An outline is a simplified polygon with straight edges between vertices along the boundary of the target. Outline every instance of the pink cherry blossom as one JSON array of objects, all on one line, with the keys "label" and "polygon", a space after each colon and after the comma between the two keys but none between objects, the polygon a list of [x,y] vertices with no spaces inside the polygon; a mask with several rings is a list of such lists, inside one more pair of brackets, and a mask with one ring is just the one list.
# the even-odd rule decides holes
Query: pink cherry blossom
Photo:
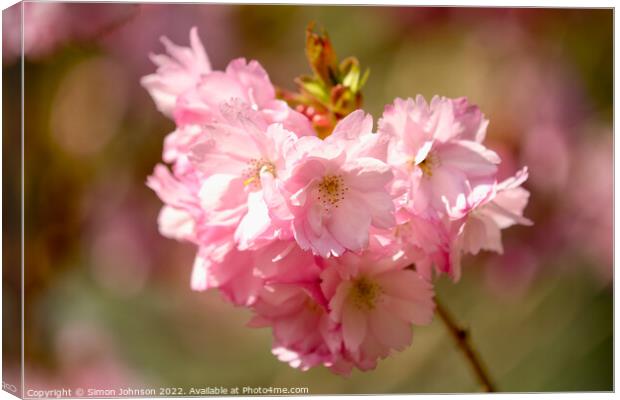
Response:
[{"label": "pink cherry blossom", "polygon": [[482,249],[502,253],[501,230],[516,224],[530,226],[533,222],[523,216],[523,211],[529,199],[529,192],[521,186],[528,176],[527,168],[523,168],[513,177],[507,179],[497,185],[495,190],[495,194],[491,200],[477,208],[466,217],[466,221],[461,228],[462,232],[460,241],[463,251],[475,255]]},{"label": "pink cherry blossom", "polygon": [[191,89],[182,94],[175,109],[175,121],[180,125],[191,123],[206,123],[219,119],[219,106],[234,99],[247,104],[257,111],[262,109],[275,99],[275,90],[263,68],[255,61],[248,62],[244,59],[236,59],[229,64],[225,71],[213,71],[202,76]]},{"label": "pink cherry blossom", "polygon": [[272,224],[263,193],[263,187],[275,185],[285,169],[285,155],[297,140],[297,135],[284,129],[281,124],[268,125],[256,112],[236,103],[225,113],[232,113],[231,118],[223,122],[206,125],[200,139],[188,150],[191,163],[204,176],[199,193],[201,205],[207,215],[207,224],[213,226],[236,226],[234,237],[241,251],[275,238],[290,236],[290,230],[280,229]]},{"label": "pink cherry blossom", "polygon": [[379,258],[374,255],[357,256],[350,252],[341,257],[327,262],[328,268],[321,274],[323,291],[329,299],[330,317],[341,325],[344,351],[350,361],[354,362],[357,367],[364,370],[375,368],[377,359],[387,357],[392,350],[401,351],[411,343],[411,325],[424,325],[430,323],[434,310],[432,285],[420,277],[414,270],[407,269],[408,261],[401,256]]},{"label": "pink cherry blossom", "polygon": [[418,273],[424,278],[431,282],[434,272],[441,274],[446,274],[454,279],[460,268],[459,259],[460,255],[453,247],[451,239],[450,222],[446,222],[445,218],[440,218],[437,214],[417,215],[404,208],[397,211],[397,226],[394,232],[394,238],[398,247],[404,251],[410,262],[414,264]]},{"label": "pink cherry blossom", "polygon": [[365,124],[352,124],[351,120],[368,121],[368,118],[359,119],[361,111],[352,114],[339,123],[336,127],[333,135],[324,140],[313,137],[301,137],[287,157],[289,161],[287,173],[282,186],[291,215],[294,237],[303,249],[310,249],[316,254],[325,257],[342,255],[345,250],[360,251],[368,246],[369,227],[386,228],[394,226],[393,201],[386,188],[392,177],[391,168],[384,162],[372,156],[383,144],[377,140],[379,135],[364,131]]},{"label": "pink cherry blossom", "polygon": [[316,257],[311,253],[300,248],[294,240],[276,240],[254,252],[255,274],[263,279],[266,284],[284,283],[307,284],[313,284],[318,281],[321,270]]},{"label": "pink cherry blossom", "polygon": [[310,122],[305,116],[290,108],[284,101],[276,99],[275,90],[266,72],[258,62],[254,61],[248,62],[244,59],[236,59],[231,62],[224,71],[213,71],[205,75],[193,86],[181,94],[178,98],[174,113],[174,118],[178,126],[190,124],[205,124],[219,121],[225,117],[221,115],[221,105],[233,101],[243,103],[253,110],[268,123],[281,123],[286,129],[293,130],[301,136],[308,135],[315,135]]},{"label": "pink cherry blossom", "polygon": [[392,136],[388,152],[388,163],[396,169],[395,186],[399,192],[402,201],[417,212],[425,212],[429,208],[446,213],[451,217],[456,219],[465,215],[481,197],[487,196],[492,189],[500,159],[496,154],[479,143],[484,137],[487,123],[477,110],[466,105],[465,101],[434,97],[430,105],[420,95],[415,99],[396,99],[394,103],[387,106],[379,123],[379,131]]},{"label": "pink cherry blossom", "polygon": [[185,92],[195,87],[200,81],[202,76],[211,72],[211,64],[199,38],[197,28],[190,29],[190,47],[184,47],[174,44],[167,37],[162,37],[161,40],[168,54],[151,54],[150,58],[158,68],[156,73],[148,75],[142,78],[141,83],[150,93],[158,109],[167,116],[172,116],[178,97]]},{"label": "pink cherry blossom", "polygon": [[251,327],[270,328],[273,336],[272,352],[279,360],[303,371],[320,365],[345,376],[355,368],[365,371],[376,367],[378,361],[411,344],[411,326],[429,324],[434,312],[433,278],[444,273],[457,282],[461,275],[461,256],[485,250],[502,252],[501,230],[515,224],[532,225],[523,215],[530,193],[521,187],[527,178],[527,167],[505,181],[497,183],[499,156],[483,145],[489,120],[468,100],[434,97],[429,105],[421,96],[388,104],[374,134],[372,117],[359,109],[340,120],[326,139],[319,139],[307,118],[278,99],[268,75],[257,61],[233,60],[224,71],[213,71],[195,28],[190,33],[190,47],[180,47],[162,38],[169,55],[152,56],[158,71],[142,79],[159,109],[176,123],[176,129],[165,138],[163,160],[171,166],[157,165],[146,183],[165,202],[157,220],[163,236],[193,243],[198,248],[189,285],[196,291],[217,290],[232,304],[252,310]]},{"label": "pink cherry blossom", "polygon": [[328,316],[326,302],[319,289],[317,280],[313,287],[309,285],[283,284],[271,284],[264,287],[252,309],[256,314],[248,325],[255,328],[264,327],[272,327],[274,340],[273,352],[281,361],[286,362],[293,367],[305,370],[318,365],[331,367],[339,356],[338,351],[339,341],[336,325]]},{"label": "pink cherry blossom", "polygon": [[181,180],[174,176],[165,166],[160,164],[156,166],[153,175],[149,176],[147,180],[147,186],[154,190],[166,205],[162,209],[159,215],[158,220],[159,229],[162,235],[179,240],[186,240],[199,244],[199,232],[202,228],[199,223],[203,218],[203,212],[200,206],[198,195],[199,183],[192,176],[187,175]]},{"label": "pink cherry blossom", "polygon": [[207,245],[200,248],[193,267],[191,282],[192,289],[199,291],[210,289],[218,289],[226,299],[237,305],[246,306],[253,304],[259,291],[263,285],[262,279],[256,275],[253,266],[253,252],[240,251],[231,246],[229,241]]},{"label": "pink cherry blossom", "polygon": [[258,62],[253,60],[248,62],[242,58],[231,61],[225,71],[212,70],[209,60],[195,26],[190,32],[190,47],[178,46],[165,37],[161,39],[169,55],[151,55],[151,59],[158,67],[157,72],[143,77],[141,83],[150,93],[160,111],[169,117],[173,117],[179,126],[190,124],[200,124],[220,120],[220,106],[233,100],[243,102],[254,109],[261,112],[266,121],[273,123],[278,122],[302,135],[314,135],[310,122],[306,117],[290,108],[287,104],[275,98],[275,90],[266,72]]}]

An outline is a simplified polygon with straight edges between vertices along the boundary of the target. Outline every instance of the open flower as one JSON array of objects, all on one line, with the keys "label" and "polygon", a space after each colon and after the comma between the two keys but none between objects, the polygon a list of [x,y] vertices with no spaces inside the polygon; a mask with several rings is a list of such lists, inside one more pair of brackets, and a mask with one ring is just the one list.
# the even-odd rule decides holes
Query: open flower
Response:
[{"label": "open flower", "polygon": [[179,96],[174,112],[174,118],[178,126],[197,124],[201,125],[220,121],[226,117],[221,114],[221,105],[232,102],[242,103],[257,112],[256,117],[260,117],[268,123],[281,123],[286,129],[294,131],[301,136],[314,134],[310,121],[302,114],[290,108],[284,101],[276,99],[275,90],[266,72],[258,62],[253,60],[249,62],[241,58],[230,62],[225,71],[213,71],[202,76],[198,82]]},{"label": "open flower", "polygon": [[407,260],[401,255],[379,258],[373,255],[358,256],[348,252],[342,257],[328,261],[326,269],[322,274],[324,293],[329,300],[330,316],[333,320],[341,324],[344,352],[361,369],[375,368],[377,359],[388,356],[391,350],[401,351],[411,343],[411,325],[424,325],[430,323],[434,310],[432,285],[421,277],[414,271],[406,268],[408,264]]},{"label": "open flower", "polygon": [[235,237],[240,250],[249,248],[261,239],[273,239],[282,233],[273,226],[263,197],[263,185],[273,185],[273,179],[278,179],[284,167],[284,156],[287,152],[287,148],[298,140],[295,134],[286,130],[279,124],[268,125],[253,110],[245,108],[243,104],[238,103],[225,106],[231,108],[226,112],[231,114],[229,119],[221,123],[214,123],[206,126],[202,138],[190,150],[190,159],[196,169],[204,175],[199,194],[201,205],[208,217],[207,224],[214,226],[236,226]]},{"label": "open flower", "polygon": [[461,228],[462,233],[459,242],[463,251],[475,255],[482,249],[502,253],[501,230],[516,224],[528,226],[534,224],[522,215],[529,198],[529,192],[520,186],[528,179],[527,168],[523,168],[513,177],[507,179],[497,185],[494,197],[489,201],[477,208],[467,216]]},{"label": "open flower", "polygon": [[465,105],[462,99],[454,100],[436,97],[429,104],[419,95],[415,100],[411,99],[406,100],[398,99],[386,108],[379,125],[379,131],[391,135],[391,140],[388,152],[388,163],[396,168],[396,185],[405,190],[405,199],[416,213],[426,212],[428,208],[447,213],[451,218],[458,219],[465,215],[479,198],[488,195],[492,190],[497,170],[497,165],[500,161],[499,156],[479,143],[485,135],[486,122],[478,113]]},{"label": "open flower", "polygon": [[191,125],[198,125],[220,120],[220,106],[233,100],[242,102],[263,114],[263,118],[272,123],[280,122],[288,129],[296,131],[299,135],[309,135],[314,134],[310,121],[303,115],[292,109],[283,101],[276,99],[275,90],[266,72],[256,60],[248,61],[241,57],[230,62],[224,71],[213,70],[195,27],[190,30],[190,47],[177,46],[164,36],[161,40],[169,55],[161,54],[151,55],[151,59],[158,67],[157,72],[143,77],[141,83],[149,91],[159,110],[169,117],[173,117],[178,126]]},{"label": "open flower", "polygon": [[196,85],[179,96],[178,103],[175,109],[174,116],[178,126],[190,123],[207,123],[219,119],[220,105],[233,100],[240,101],[257,111],[261,110],[270,104],[275,98],[275,90],[269,79],[268,75],[258,62],[254,61],[247,62],[243,59],[237,59],[230,62],[225,71],[213,71],[202,76]]},{"label": "open flower", "polygon": [[[287,173],[282,186],[291,215],[294,237],[303,249],[311,249],[315,254],[325,257],[342,255],[346,249],[357,252],[368,246],[369,227],[388,228],[394,225],[393,211],[395,207],[386,187],[393,177],[390,167],[382,161],[371,156],[381,145],[376,134],[367,133],[362,130],[364,124],[358,124],[353,131],[344,131],[337,126],[333,135],[324,140],[313,137],[301,137],[287,156]],[[360,117],[357,112],[340,122],[346,127],[352,118]]]}]

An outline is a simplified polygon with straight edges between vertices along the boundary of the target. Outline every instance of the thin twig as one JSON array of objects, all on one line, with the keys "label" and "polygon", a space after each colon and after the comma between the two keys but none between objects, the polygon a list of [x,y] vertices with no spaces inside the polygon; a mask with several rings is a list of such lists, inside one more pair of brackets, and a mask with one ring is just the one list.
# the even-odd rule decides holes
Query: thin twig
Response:
[{"label": "thin twig", "polygon": [[496,389],[491,380],[487,371],[477,353],[474,349],[469,339],[469,334],[467,330],[462,328],[456,323],[451,315],[438,300],[439,299],[435,298],[436,310],[439,316],[447,328],[458,347],[463,352],[468,363],[472,369],[480,383],[486,392],[495,392]]}]

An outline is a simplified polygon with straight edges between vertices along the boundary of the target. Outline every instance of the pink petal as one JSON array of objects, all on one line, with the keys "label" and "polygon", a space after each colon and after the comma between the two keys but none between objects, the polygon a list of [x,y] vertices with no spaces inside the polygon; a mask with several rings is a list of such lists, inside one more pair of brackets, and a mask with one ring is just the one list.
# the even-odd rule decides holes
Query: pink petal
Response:
[{"label": "pink petal", "polygon": [[370,114],[366,114],[363,110],[356,110],[338,122],[331,135],[326,140],[330,142],[337,142],[342,140],[347,141],[352,141],[358,139],[360,135],[367,134],[372,132],[373,122],[372,116]]},{"label": "pink petal", "polygon": [[195,226],[196,222],[193,216],[189,212],[169,206],[164,206],[161,210],[158,217],[158,224],[160,233],[164,236],[178,240],[189,239],[193,238],[195,231]]},{"label": "pink petal", "polygon": [[493,175],[497,172],[496,164],[502,162],[497,154],[478,143],[469,141],[458,141],[443,144],[438,150],[438,154],[441,164],[461,171],[469,177],[477,177]]},{"label": "pink petal", "polygon": [[214,210],[231,208],[239,205],[245,203],[246,199],[243,182],[240,177],[232,175],[218,174],[214,174],[203,181],[200,193],[201,204],[205,210],[209,211]]},{"label": "pink petal", "polygon": [[373,277],[387,295],[409,301],[416,302],[423,302],[432,299],[432,285],[420,277],[416,272],[409,270],[401,270],[382,274]]},{"label": "pink petal", "polygon": [[247,94],[245,98],[254,104],[261,106],[275,98],[275,90],[266,72],[258,62],[253,60],[248,63],[241,57],[230,62],[226,69],[226,74],[230,76],[244,88]]},{"label": "pink petal", "polygon": [[338,207],[332,209],[332,214],[327,224],[329,231],[338,242],[344,247],[353,251],[358,251],[368,246],[369,230],[371,217],[364,208],[364,204],[352,196],[341,201]]},{"label": "pink petal", "polygon": [[233,98],[236,98],[247,101],[248,99],[242,85],[239,81],[221,71],[213,71],[210,74],[203,76],[198,87],[198,92],[205,103],[216,106],[220,103],[224,103]]},{"label": "pink petal", "polygon": [[367,323],[366,316],[350,302],[345,302],[342,312],[342,323],[343,339],[346,349],[353,352],[358,350],[366,335],[367,327]]},{"label": "pink petal", "polygon": [[375,337],[384,345],[390,348],[398,350],[402,350],[411,344],[412,330],[411,325],[392,313],[388,309],[378,308],[370,312],[369,327]]},{"label": "pink petal", "polygon": [[429,324],[432,320],[434,312],[434,307],[432,303],[424,304],[411,303],[411,302],[386,295],[384,295],[381,307],[383,311],[393,314],[404,321],[418,325],[424,325]]},{"label": "pink petal", "polygon": [[360,202],[365,202],[367,211],[370,213],[372,220],[372,225],[377,228],[384,229],[392,228],[395,224],[394,209],[394,203],[391,196],[386,192],[382,191],[373,191],[371,192],[367,192],[362,195],[355,193],[351,194],[360,197]]},{"label": "pink petal", "polygon": [[[350,282],[342,282],[337,288],[333,296],[330,301],[329,306],[331,310],[331,316],[333,320],[337,321],[341,321],[343,312],[344,305],[350,290],[351,286]],[[336,274],[335,269],[325,270],[328,271],[332,271]]]},{"label": "pink petal", "polygon": [[363,191],[373,191],[384,190],[386,185],[390,182],[393,177],[390,166],[376,159],[366,157],[362,157],[348,162],[342,167],[345,172],[344,178],[347,186]]},{"label": "pink petal", "polygon": [[271,226],[271,220],[269,216],[268,210],[263,199],[262,192],[259,191],[250,193],[247,200],[248,210],[246,214],[241,220],[235,232],[235,239],[238,243],[239,250],[244,250],[250,248],[261,235],[266,233]]}]

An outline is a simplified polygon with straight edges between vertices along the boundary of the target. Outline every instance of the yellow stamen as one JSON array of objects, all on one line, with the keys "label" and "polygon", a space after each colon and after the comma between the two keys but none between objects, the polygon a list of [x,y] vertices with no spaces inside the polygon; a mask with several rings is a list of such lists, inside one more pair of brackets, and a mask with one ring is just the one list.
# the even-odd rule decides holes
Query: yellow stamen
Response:
[{"label": "yellow stamen", "polygon": [[324,207],[338,207],[339,203],[344,199],[345,194],[349,188],[345,186],[343,178],[338,175],[328,175],[323,177],[322,181],[318,184],[318,200],[322,202]]},{"label": "yellow stamen", "polygon": [[359,309],[368,311],[375,308],[377,300],[382,292],[381,286],[364,276],[362,276],[352,281],[352,286],[349,293],[349,297],[355,306]]},{"label": "yellow stamen", "polygon": [[439,160],[435,153],[429,152],[424,160],[417,165],[420,169],[422,171],[423,175],[427,177],[431,177],[435,168],[439,165]]},{"label": "yellow stamen", "polygon": [[266,172],[270,172],[275,178],[276,174],[276,168],[274,164],[270,161],[263,158],[258,159],[251,159],[249,163],[247,168],[243,172],[243,176],[247,178],[242,182],[246,186],[250,186],[256,189],[261,189],[260,177],[261,173]]}]

